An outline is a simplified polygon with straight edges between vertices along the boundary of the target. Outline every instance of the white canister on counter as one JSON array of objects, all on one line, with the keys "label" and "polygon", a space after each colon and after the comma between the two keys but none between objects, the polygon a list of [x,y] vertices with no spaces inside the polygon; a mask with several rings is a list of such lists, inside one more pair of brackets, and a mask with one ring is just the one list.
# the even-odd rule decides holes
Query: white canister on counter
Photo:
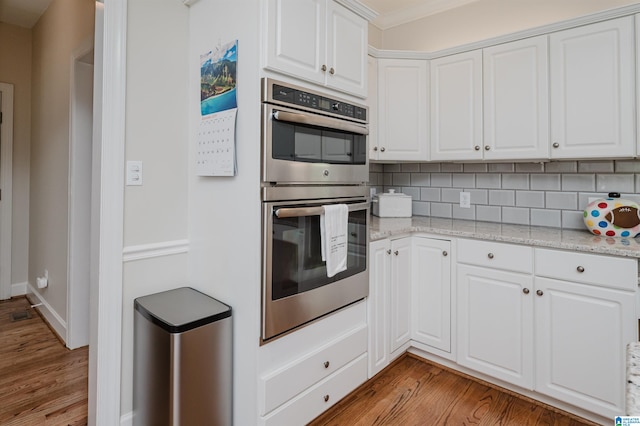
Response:
[{"label": "white canister on counter", "polygon": [[388,217],[412,217],[412,196],[401,193],[397,193],[392,188],[388,192],[374,195],[372,200],[373,204],[373,215],[383,218]]}]

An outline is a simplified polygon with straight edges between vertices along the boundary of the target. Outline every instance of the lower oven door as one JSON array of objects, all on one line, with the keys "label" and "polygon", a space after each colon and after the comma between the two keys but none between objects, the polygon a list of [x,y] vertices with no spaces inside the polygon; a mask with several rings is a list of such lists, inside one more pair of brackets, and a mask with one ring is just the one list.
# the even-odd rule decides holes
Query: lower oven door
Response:
[{"label": "lower oven door", "polygon": [[[262,338],[263,342],[278,336],[363,298],[368,295],[368,230],[369,206],[367,199],[348,199],[316,200],[310,202],[263,202],[263,243]],[[347,270],[328,278],[326,265],[321,256],[320,215],[323,205],[343,203],[348,205],[348,231]]]}]

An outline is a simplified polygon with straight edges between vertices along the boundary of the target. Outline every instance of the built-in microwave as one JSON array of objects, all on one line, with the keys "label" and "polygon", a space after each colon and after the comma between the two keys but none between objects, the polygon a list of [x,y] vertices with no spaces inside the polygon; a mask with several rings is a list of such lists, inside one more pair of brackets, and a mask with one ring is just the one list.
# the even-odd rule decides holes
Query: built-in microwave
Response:
[{"label": "built-in microwave", "polygon": [[262,182],[282,184],[364,184],[368,182],[369,171],[367,142],[368,134],[368,107],[297,86],[264,77],[262,84]]}]

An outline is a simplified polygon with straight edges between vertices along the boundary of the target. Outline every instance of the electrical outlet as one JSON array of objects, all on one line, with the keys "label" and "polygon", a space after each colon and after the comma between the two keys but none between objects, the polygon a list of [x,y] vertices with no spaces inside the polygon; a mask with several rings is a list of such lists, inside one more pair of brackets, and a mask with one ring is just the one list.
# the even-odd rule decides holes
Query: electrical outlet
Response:
[{"label": "electrical outlet", "polygon": [[468,192],[460,192],[460,207],[463,208],[470,208],[470,193]]},{"label": "electrical outlet", "polygon": [[143,182],[143,170],[142,161],[126,161],[126,186],[141,186]]}]

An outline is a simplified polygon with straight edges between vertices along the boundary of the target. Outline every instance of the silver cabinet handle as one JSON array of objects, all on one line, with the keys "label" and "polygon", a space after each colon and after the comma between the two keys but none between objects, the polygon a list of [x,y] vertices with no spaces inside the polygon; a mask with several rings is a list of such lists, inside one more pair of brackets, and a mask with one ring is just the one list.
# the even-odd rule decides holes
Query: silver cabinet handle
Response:
[{"label": "silver cabinet handle", "polygon": [[325,402],[328,402],[330,397],[329,397],[328,393],[326,396],[325,394],[323,398]]},{"label": "silver cabinet handle", "polygon": [[488,151],[492,148],[488,145],[485,145],[484,149],[487,151]]},{"label": "silver cabinet handle", "polygon": [[394,254],[397,256],[399,255],[399,251],[397,250],[393,252],[395,253]]},{"label": "silver cabinet handle", "polygon": [[446,256],[444,257],[448,256],[448,252],[447,251],[444,251],[442,252],[443,256]]},{"label": "silver cabinet handle", "polygon": [[335,71],[333,67],[329,69],[329,71],[331,75],[334,75],[335,73]]},{"label": "silver cabinet handle", "polygon": [[385,150],[384,146],[383,148],[382,146],[380,149],[381,152],[384,152]]},{"label": "silver cabinet handle", "polygon": [[582,266],[579,266],[578,265],[577,270],[579,273],[583,273],[585,270],[586,269]]},{"label": "silver cabinet handle", "polygon": [[493,259],[494,258],[494,254],[492,253],[488,253],[488,257],[489,259]]},{"label": "silver cabinet handle", "polygon": [[537,290],[536,293],[538,296],[542,296],[544,294],[542,290]]},{"label": "silver cabinet handle", "polygon": [[559,146],[559,143],[556,142],[552,144],[553,148],[559,148],[560,144]]},{"label": "silver cabinet handle", "polygon": [[389,255],[391,254],[391,250],[389,248],[387,251],[388,256]]},{"label": "silver cabinet handle", "polygon": [[305,124],[331,128],[350,132],[361,135],[368,135],[369,133],[368,129],[359,125],[341,121],[319,115],[313,115],[294,113],[283,111],[274,111],[272,114],[272,118],[279,121],[301,124]]},{"label": "silver cabinet handle", "polygon": [[325,369],[329,367],[330,366],[330,362],[329,361],[325,361],[324,364]]},{"label": "silver cabinet handle", "polygon": [[326,72],[327,68],[326,65],[323,64],[321,68],[322,71],[325,72]]},{"label": "silver cabinet handle", "polygon": [[523,293],[525,294],[529,294],[530,292],[531,291],[527,288],[523,288]]},{"label": "silver cabinet handle", "polygon": [[480,146],[477,145],[473,148],[477,151],[481,150],[480,149]]},{"label": "silver cabinet handle", "polygon": [[377,145],[376,147],[375,145],[373,148],[373,151],[377,151],[378,149]]}]

